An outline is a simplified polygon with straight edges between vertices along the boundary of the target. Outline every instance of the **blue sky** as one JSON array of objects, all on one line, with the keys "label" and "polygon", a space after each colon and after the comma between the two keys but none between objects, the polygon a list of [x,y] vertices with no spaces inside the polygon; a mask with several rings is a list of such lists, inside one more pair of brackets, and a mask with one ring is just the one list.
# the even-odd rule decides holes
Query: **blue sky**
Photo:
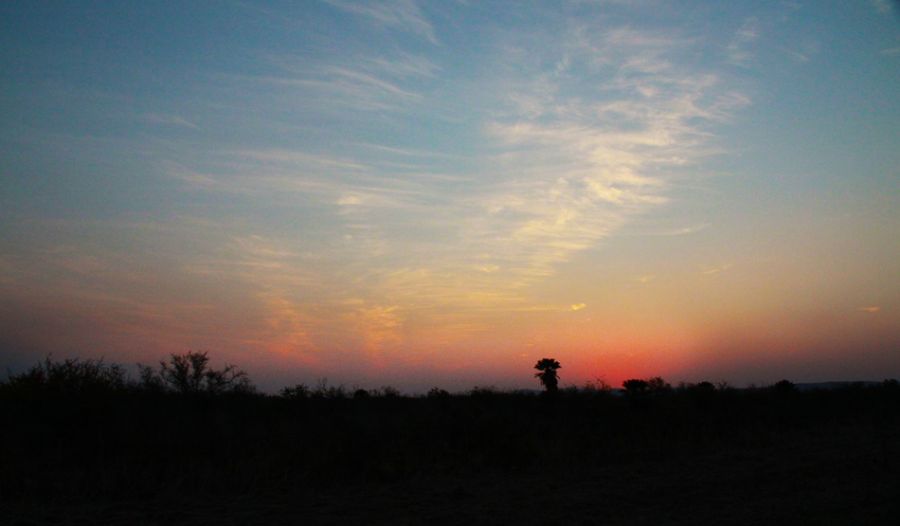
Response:
[{"label": "blue sky", "polygon": [[518,384],[521,365],[550,353],[573,365],[573,381],[600,376],[665,374],[686,379],[714,375],[737,382],[774,380],[772,370],[819,379],[900,375],[898,167],[900,163],[900,17],[897,4],[884,1],[720,3],[635,1],[561,2],[329,2],[223,2],[217,5],[152,2],[9,3],[0,7],[0,303],[5,320],[0,352],[9,362],[27,363],[49,352],[144,362],[190,348],[207,348],[271,381],[325,376],[349,383],[391,382],[415,388],[438,382]]}]

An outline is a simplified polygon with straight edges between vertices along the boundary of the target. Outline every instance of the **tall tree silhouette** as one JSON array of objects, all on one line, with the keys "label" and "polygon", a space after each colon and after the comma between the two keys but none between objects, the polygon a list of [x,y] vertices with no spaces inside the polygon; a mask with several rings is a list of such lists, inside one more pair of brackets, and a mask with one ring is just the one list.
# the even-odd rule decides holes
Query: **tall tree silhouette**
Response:
[{"label": "tall tree silhouette", "polygon": [[558,376],[557,369],[561,368],[560,363],[554,359],[550,358],[543,358],[537,362],[534,368],[541,372],[535,373],[535,377],[539,378],[547,393],[555,393],[558,388]]}]

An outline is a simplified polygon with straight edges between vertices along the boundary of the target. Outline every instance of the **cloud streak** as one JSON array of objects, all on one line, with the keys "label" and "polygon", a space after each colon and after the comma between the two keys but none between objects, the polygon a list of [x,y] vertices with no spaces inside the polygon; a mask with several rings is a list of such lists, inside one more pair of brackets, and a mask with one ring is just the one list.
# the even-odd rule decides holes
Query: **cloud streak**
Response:
[{"label": "cloud streak", "polygon": [[341,10],[367,19],[378,25],[391,29],[396,29],[412,33],[424,38],[433,44],[438,43],[434,28],[418,5],[414,0],[384,0],[377,2],[357,2],[345,0],[325,0],[331,5]]},{"label": "cloud streak", "polygon": [[726,48],[726,54],[729,62],[734,65],[744,67],[748,67],[753,58],[752,46],[759,37],[758,21],[756,17],[749,17],[744,21],[743,25],[739,28]]}]

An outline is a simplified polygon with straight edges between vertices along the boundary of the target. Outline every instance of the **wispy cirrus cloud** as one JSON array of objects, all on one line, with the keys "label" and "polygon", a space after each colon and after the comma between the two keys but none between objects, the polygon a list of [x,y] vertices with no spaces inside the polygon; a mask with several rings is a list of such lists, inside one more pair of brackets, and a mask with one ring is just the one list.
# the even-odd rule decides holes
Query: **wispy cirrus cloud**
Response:
[{"label": "wispy cirrus cloud", "polygon": [[439,65],[420,55],[399,51],[392,54],[380,54],[372,56],[330,58],[326,59],[289,55],[269,55],[262,58],[261,63],[268,66],[268,71],[254,76],[227,76],[227,81],[250,83],[280,92],[288,99],[305,106],[314,107],[318,111],[328,110],[334,112],[349,109],[372,111],[406,111],[422,102],[424,98],[422,91],[423,82],[432,81],[440,69]]},{"label": "wispy cirrus cloud", "polygon": [[539,82],[528,81],[528,71],[522,78],[509,81],[512,100],[509,110],[486,125],[486,132],[497,140],[502,152],[497,158],[497,172],[508,175],[479,197],[489,215],[480,229],[498,250],[492,252],[495,264],[510,269],[519,287],[554,274],[554,267],[616,232],[628,219],[667,202],[670,178],[706,155],[705,149],[712,138],[708,125],[726,120],[735,110],[748,103],[746,97],[723,88],[715,74],[682,67],[676,57],[691,48],[693,40],[675,35],[641,31],[627,27],[598,31],[575,26],[573,38],[558,48],[559,56],[544,61],[558,63],[555,73],[542,75]]},{"label": "wispy cirrus cloud", "polygon": [[726,48],[726,55],[729,62],[734,65],[745,67],[749,65],[753,57],[752,46],[759,37],[760,33],[759,28],[759,20],[755,17],[748,17],[736,32]]},{"label": "wispy cirrus cloud", "polygon": [[375,23],[390,29],[398,29],[416,34],[426,39],[433,44],[438,43],[434,28],[417,3],[413,0],[384,0],[376,2],[360,2],[349,0],[325,0],[330,4],[344,11],[367,18]]},{"label": "wispy cirrus cloud", "polygon": [[700,269],[700,273],[704,275],[713,276],[724,272],[730,269],[733,265],[730,263],[724,263],[722,264],[705,266]]},{"label": "wispy cirrus cloud", "polygon": [[140,116],[141,120],[150,123],[158,125],[179,126],[198,130],[199,126],[183,117],[179,115],[173,114],[145,113]]},{"label": "wispy cirrus cloud", "polygon": [[[517,378],[518,351],[571,353],[564,361],[583,371],[598,353],[641,346],[687,364],[712,326],[730,335],[709,345],[724,350],[747,334],[778,325],[781,337],[807,332],[852,348],[898,340],[891,291],[891,201],[881,189],[890,187],[890,117],[896,109],[886,66],[899,56],[891,31],[897,2],[867,2],[834,8],[790,1],[724,9],[710,2],[686,6],[653,0],[542,1],[518,3],[321,0],[268,6],[248,1],[194,13],[211,24],[166,24],[171,7],[97,9],[104,24],[47,34],[46,27],[67,27],[63,11],[17,7],[11,55],[27,56],[2,96],[10,124],[0,132],[5,145],[0,261],[1,325],[8,348],[23,342],[43,351],[114,352],[124,362],[204,347],[244,365],[263,364],[291,383],[325,375],[343,382],[390,377],[370,374],[383,364],[398,378],[423,378],[422,364],[460,371],[488,366]],[[847,133],[818,134],[813,115],[837,118]],[[745,90],[758,90],[760,103],[746,123],[739,117],[750,102]],[[850,101],[837,116],[828,105],[836,99]],[[834,315],[831,334],[823,335],[820,322]],[[804,83],[785,74],[802,65]],[[470,381],[454,372],[458,387]]]},{"label": "wispy cirrus cloud", "polygon": [[[468,154],[467,169],[443,173],[442,162],[460,155],[378,140],[355,144],[342,155],[287,148],[237,149],[213,153],[207,166],[168,165],[169,175],[195,188],[244,196],[270,196],[270,206],[303,208],[312,222],[298,225],[296,239],[272,240],[293,253],[303,253],[302,238],[319,238],[317,262],[304,261],[303,275],[318,275],[317,282],[338,284],[327,295],[306,291],[326,311],[342,312],[342,319],[356,321],[371,350],[400,345],[405,330],[423,324],[479,330],[489,327],[491,317],[500,313],[571,310],[569,305],[545,305],[531,299],[530,287],[554,276],[559,265],[594,247],[639,216],[670,202],[671,184],[709,154],[716,124],[728,121],[734,112],[750,102],[744,95],[728,88],[714,72],[686,66],[681,58],[692,51],[697,41],[672,32],[644,31],[630,26],[608,27],[586,25],[573,18],[565,35],[534,35],[529,39],[497,43],[491,75],[469,90],[482,96],[472,102],[488,109],[469,132],[481,137],[482,149]],[[285,73],[285,86],[380,103],[438,103],[415,87],[420,80],[439,79],[442,67],[402,52],[395,59],[357,57],[352,62],[318,63],[306,68],[283,58],[272,62]],[[291,305],[305,313],[299,298],[307,283],[289,280],[290,269],[302,262],[272,253],[265,274],[253,279],[287,320]],[[304,341],[313,346],[335,330],[324,315],[307,317]],[[667,234],[684,235],[705,225]]]}]

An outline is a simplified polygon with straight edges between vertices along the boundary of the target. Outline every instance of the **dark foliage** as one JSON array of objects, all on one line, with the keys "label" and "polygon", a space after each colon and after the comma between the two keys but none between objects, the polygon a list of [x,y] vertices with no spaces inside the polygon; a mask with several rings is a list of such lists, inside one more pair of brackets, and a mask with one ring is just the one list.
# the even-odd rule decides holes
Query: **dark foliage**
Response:
[{"label": "dark foliage", "polygon": [[[679,509],[685,518],[697,518],[702,506],[694,490],[678,489],[686,476],[705,489],[702,503],[726,502],[707,522],[734,511],[735,502],[753,502],[747,495],[769,502],[756,513],[759,522],[794,516],[797,499],[789,494],[814,484],[816,499],[827,513],[805,508],[806,518],[875,523],[891,517],[900,475],[900,394],[894,382],[832,391],[797,391],[784,398],[776,388],[740,390],[704,383],[671,389],[664,381],[634,380],[642,405],[598,388],[561,390],[555,398],[481,388],[456,396],[436,387],[422,397],[405,396],[393,389],[351,393],[322,381],[315,390],[299,384],[272,396],[241,390],[196,388],[182,390],[128,381],[121,368],[99,362],[46,362],[0,385],[0,406],[7,428],[0,438],[4,458],[0,478],[0,507],[37,510],[101,502],[122,503],[145,499],[262,498],[267,495],[372,495],[364,510],[403,509],[378,500],[400,488],[415,494],[449,486],[456,511],[464,502],[490,510],[490,500],[503,486],[526,492],[523,503],[571,498],[585,506],[602,505],[609,523],[626,523],[649,510]],[[358,501],[351,499],[332,510],[339,514]],[[551,523],[557,519],[551,507],[541,506]],[[409,516],[407,522],[421,522],[422,517]],[[772,515],[780,505],[788,512]]]},{"label": "dark foliage", "polygon": [[795,392],[796,388],[795,384],[788,380],[784,379],[775,383],[772,388],[773,388],[775,392],[782,396],[787,396]]},{"label": "dark foliage", "polygon": [[561,366],[559,362],[551,358],[543,358],[537,362],[534,368],[540,372],[535,373],[535,377],[540,379],[541,384],[545,387],[546,392],[549,394],[553,394],[557,392],[559,379],[557,371]]},{"label": "dark foliage", "polygon": [[292,387],[284,387],[280,392],[280,397],[290,400],[301,400],[310,397],[310,390],[305,384],[297,384]]},{"label": "dark foliage", "polygon": [[623,387],[627,395],[631,397],[638,397],[646,395],[649,390],[650,385],[648,381],[641,379],[630,379],[623,382]]},{"label": "dark foliage", "polygon": [[430,399],[450,399],[450,393],[443,389],[437,387],[433,387],[428,391],[427,396]]},{"label": "dark foliage", "polygon": [[48,356],[44,361],[37,364],[25,372],[17,375],[12,375],[2,387],[6,392],[24,395],[99,395],[124,390],[127,385],[127,376],[124,368],[116,364],[108,364],[102,360],[90,360],[68,359],[61,362],[55,362]]},{"label": "dark foliage", "polygon": [[144,389],[152,391],[169,390],[184,394],[196,394],[200,393],[217,394],[228,392],[252,392],[254,389],[246,373],[233,365],[227,365],[221,370],[210,368],[208,352],[188,352],[184,354],[172,354],[168,361],[160,361],[158,372],[147,366],[139,365],[141,385]]}]

